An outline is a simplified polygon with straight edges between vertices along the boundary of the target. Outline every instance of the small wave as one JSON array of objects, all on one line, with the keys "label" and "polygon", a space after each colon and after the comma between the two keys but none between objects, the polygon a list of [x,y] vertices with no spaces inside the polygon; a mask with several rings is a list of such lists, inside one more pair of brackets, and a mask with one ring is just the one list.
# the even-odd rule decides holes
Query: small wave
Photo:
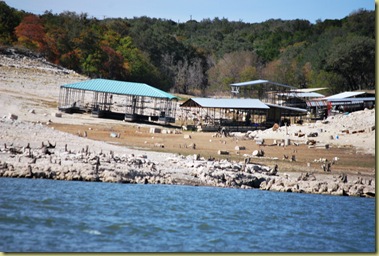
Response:
[{"label": "small wave", "polygon": [[92,235],[101,235],[102,233],[100,231],[96,230],[91,230],[87,229],[83,231]]},{"label": "small wave", "polygon": [[207,231],[212,229],[213,227],[206,223],[202,223],[198,225],[198,229],[202,231]]}]

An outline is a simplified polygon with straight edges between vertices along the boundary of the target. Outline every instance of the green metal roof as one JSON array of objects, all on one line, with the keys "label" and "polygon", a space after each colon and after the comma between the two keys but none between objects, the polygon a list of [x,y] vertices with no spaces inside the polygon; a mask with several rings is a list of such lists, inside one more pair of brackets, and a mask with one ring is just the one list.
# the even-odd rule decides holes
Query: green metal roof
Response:
[{"label": "green metal roof", "polygon": [[112,80],[102,79],[91,79],[93,80],[88,80],[80,82],[70,84],[62,85],[61,88],[68,88],[89,91],[108,93],[114,94],[125,95],[129,95],[142,96],[156,98],[162,98],[175,99],[176,97],[170,94],[158,89],[146,84],[142,83],[128,82]]}]

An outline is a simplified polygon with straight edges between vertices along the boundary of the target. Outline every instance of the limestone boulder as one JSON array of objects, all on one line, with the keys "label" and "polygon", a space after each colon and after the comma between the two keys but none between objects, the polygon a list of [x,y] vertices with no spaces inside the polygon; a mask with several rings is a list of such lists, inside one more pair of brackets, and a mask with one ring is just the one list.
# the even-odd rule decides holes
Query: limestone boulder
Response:
[{"label": "limestone boulder", "polygon": [[33,178],[40,179],[47,179],[49,175],[45,172],[46,171],[41,169],[37,167],[35,168],[34,168],[32,172],[33,174]]},{"label": "limestone boulder", "polygon": [[264,152],[263,150],[254,150],[252,154],[253,156],[258,157],[263,157],[265,153]]},{"label": "limestone boulder", "polygon": [[364,186],[362,185],[353,185],[355,186],[351,186],[348,192],[349,195],[351,196],[355,196],[359,197],[364,195]]},{"label": "limestone boulder", "polygon": [[375,187],[371,186],[365,186],[363,190],[363,192],[364,196],[369,197],[375,197],[376,195],[375,191]]},{"label": "limestone boulder", "polygon": [[27,167],[21,169],[21,172],[20,177],[25,178],[31,178],[33,177],[32,168],[29,164],[28,166],[25,166]]}]

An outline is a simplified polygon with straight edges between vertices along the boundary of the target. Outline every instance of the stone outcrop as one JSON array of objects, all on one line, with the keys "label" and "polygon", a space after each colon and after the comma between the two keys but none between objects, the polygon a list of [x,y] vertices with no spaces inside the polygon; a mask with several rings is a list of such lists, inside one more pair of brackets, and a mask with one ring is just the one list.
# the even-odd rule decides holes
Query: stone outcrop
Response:
[{"label": "stone outcrop", "polygon": [[375,197],[375,181],[361,177],[355,180],[349,178],[344,173],[329,179],[319,179],[315,173],[301,173],[296,177],[280,172],[278,165],[271,167],[250,162],[249,158],[242,162],[223,160],[204,159],[197,154],[188,156],[177,155],[162,162],[154,162],[145,155],[119,155],[111,151],[107,153],[93,153],[88,146],[76,152],[68,149],[67,144],[62,148],[57,147],[48,141],[48,143],[41,143],[41,147],[31,149],[30,144],[24,147],[17,147],[4,144],[0,149],[0,153],[5,161],[0,161],[0,177],[42,179],[65,180],[72,181],[153,184],[171,184],[224,187],[248,189],[256,189],[285,192],[324,194],[346,196]]}]

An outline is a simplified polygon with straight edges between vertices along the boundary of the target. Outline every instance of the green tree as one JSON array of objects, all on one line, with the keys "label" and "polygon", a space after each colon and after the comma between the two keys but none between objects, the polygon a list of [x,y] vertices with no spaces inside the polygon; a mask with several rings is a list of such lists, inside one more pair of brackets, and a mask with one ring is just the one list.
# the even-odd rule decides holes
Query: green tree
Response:
[{"label": "green tree", "polygon": [[326,60],[327,70],[340,75],[345,79],[345,90],[374,89],[375,85],[375,40],[364,36],[349,36],[336,39],[334,44],[331,47],[331,52]]},{"label": "green tree", "polygon": [[310,74],[308,87],[311,88],[327,88],[329,94],[335,94],[345,90],[343,86],[344,80],[342,76],[332,72],[328,72],[324,70],[322,70],[318,72],[312,72],[312,74]]},{"label": "green tree", "polygon": [[0,44],[9,45],[11,45],[14,41],[18,40],[17,39],[14,33],[14,29],[19,25],[24,15],[24,13],[16,10],[16,9],[9,7],[4,1],[0,1]]},{"label": "green tree", "polygon": [[84,73],[91,77],[100,77],[100,72],[102,67],[103,61],[103,57],[102,52],[98,51],[96,51],[93,53],[88,54],[84,60],[82,62],[81,67]]}]

